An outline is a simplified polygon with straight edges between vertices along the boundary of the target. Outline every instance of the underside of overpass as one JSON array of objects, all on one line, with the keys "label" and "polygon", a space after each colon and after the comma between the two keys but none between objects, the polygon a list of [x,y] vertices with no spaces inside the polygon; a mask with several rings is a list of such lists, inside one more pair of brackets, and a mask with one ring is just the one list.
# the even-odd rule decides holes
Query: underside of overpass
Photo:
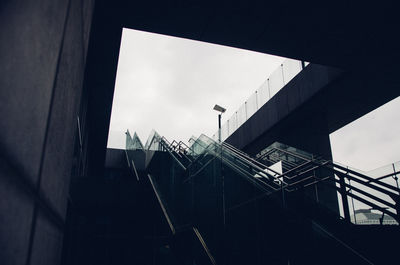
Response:
[{"label": "underside of overpass", "polygon": [[[363,116],[400,95],[399,87],[400,83],[396,79],[396,71],[376,71],[370,74],[353,71],[346,71],[331,67],[314,64],[310,64],[286,85],[251,117],[226,139],[227,142],[253,155],[257,153],[275,141],[279,141],[331,158],[331,152],[329,144],[329,135],[339,129]],[[387,83],[382,80],[393,80]],[[315,140],[321,138],[321,143]]]}]

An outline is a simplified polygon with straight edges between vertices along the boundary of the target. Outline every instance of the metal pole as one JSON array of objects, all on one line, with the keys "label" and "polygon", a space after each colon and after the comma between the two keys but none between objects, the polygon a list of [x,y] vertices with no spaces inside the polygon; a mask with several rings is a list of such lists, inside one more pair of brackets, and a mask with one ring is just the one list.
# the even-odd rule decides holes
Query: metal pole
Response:
[{"label": "metal pole", "polygon": [[[395,174],[394,176],[392,178],[396,181],[396,185],[399,190],[398,178]],[[392,163],[393,171],[395,173],[396,173],[396,171],[394,163]]]},{"label": "metal pole", "polygon": [[345,180],[343,176],[339,176],[340,192],[340,193],[342,197],[342,203],[344,214],[345,220],[349,222],[351,222],[350,214],[349,209],[348,200],[346,191]]},{"label": "metal pole", "polygon": [[219,131],[218,129],[219,139],[218,137],[220,143],[221,141],[221,118],[222,114],[219,114],[218,117],[218,125]]}]

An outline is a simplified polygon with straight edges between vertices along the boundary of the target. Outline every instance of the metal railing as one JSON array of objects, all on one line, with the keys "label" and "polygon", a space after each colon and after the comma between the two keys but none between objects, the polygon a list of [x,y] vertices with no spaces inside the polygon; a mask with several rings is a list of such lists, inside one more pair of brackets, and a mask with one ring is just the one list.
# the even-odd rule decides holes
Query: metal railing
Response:
[{"label": "metal railing", "polygon": [[[391,185],[382,181],[384,179],[392,176],[396,176],[400,171],[394,172],[380,177],[374,178],[360,172],[338,164],[332,161],[324,160],[319,157],[306,156],[300,153],[293,151],[295,149],[290,147],[291,151],[274,146],[258,157],[258,160],[269,163],[273,163],[285,158],[289,160],[296,161],[281,174],[288,184],[285,188],[286,192],[290,192],[314,185],[321,185],[336,190],[340,196],[338,197],[343,211],[344,219],[354,222],[356,212],[354,199],[360,208],[367,206],[374,210],[379,211],[382,215],[386,214],[392,217],[399,223],[400,190],[397,186]],[[353,218],[351,218],[350,205],[353,209]]]}]

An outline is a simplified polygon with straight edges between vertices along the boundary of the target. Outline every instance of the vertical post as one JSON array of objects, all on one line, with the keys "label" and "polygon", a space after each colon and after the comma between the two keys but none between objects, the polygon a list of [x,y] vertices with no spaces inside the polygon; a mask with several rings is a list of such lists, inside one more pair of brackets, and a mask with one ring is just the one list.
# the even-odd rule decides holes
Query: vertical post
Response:
[{"label": "vertical post", "polygon": [[284,189],[283,184],[283,175],[282,178],[280,182],[281,182],[281,186],[282,200],[282,204],[283,208],[286,208],[285,197]]},{"label": "vertical post", "polygon": [[351,222],[349,208],[347,195],[346,191],[345,180],[343,175],[339,175],[340,193],[341,193],[343,209],[344,213],[345,220]]},{"label": "vertical post", "polygon": [[235,130],[238,129],[238,119],[237,110],[235,113],[236,121],[235,126]]},{"label": "vertical post", "polygon": [[303,60],[301,60],[301,68],[304,69],[305,67],[305,61]]},{"label": "vertical post", "polygon": [[[397,221],[399,221],[400,207],[400,197],[399,199],[400,194],[396,196],[395,201],[395,208],[397,217]],[[397,175],[392,176],[396,182],[396,185],[399,190],[398,178]],[[393,172],[394,172],[395,174],[396,170],[394,163],[392,163]]]},{"label": "vertical post", "polygon": [[[354,224],[357,224],[356,214],[355,211],[354,203],[354,199],[355,198],[351,197],[352,202],[352,206],[354,219]],[[349,178],[349,184],[351,187],[351,182]],[[350,189],[351,194],[352,193],[352,189]]]},{"label": "vertical post", "polygon": [[226,222],[225,203],[225,185],[224,178],[223,159],[223,149],[222,151],[223,146],[221,142],[220,147],[220,157],[221,161],[220,165],[221,181],[221,185],[222,213],[222,235],[221,239],[222,247],[222,265],[226,265],[226,244],[225,240],[226,226]]},{"label": "vertical post", "polygon": [[[316,202],[319,203],[318,188],[317,183],[315,183],[314,186],[315,194]],[[313,174],[314,180],[317,180],[316,173],[315,175],[315,170],[313,170]],[[312,154],[311,160],[314,161],[314,155]]]},{"label": "vertical post", "polygon": [[247,120],[247,101],[245,101],[245,121],[243,123]]},{"label": "vertical post", "polygon": [[219,114],[218,117],[218,129],[219,127],[218,132],[218,139],[220,143],[221,141],[221,115],[223,114]]},{"label": "vertical post", "polygon": [[255,93],[256,105],[256,110],[258,110],[258,93],[256,89]]},{"label": "vertical post", "polygon": [[[393,179],[396,181],[396,185],[399,190],[398,177],[396,175],[396,174],[393,176]],[[392,163],[393,173],[397,173],[396,172],[395,166],[394,163]]]}]

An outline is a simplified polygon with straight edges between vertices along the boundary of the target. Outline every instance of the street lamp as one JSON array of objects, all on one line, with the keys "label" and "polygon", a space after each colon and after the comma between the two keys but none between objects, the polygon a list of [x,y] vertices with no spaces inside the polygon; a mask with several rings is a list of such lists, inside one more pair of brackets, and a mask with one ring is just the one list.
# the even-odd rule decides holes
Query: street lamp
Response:
[{"label": "street lamp", "polygon": [[213,109],[221,113],[218,114],[218,126],[219,130],[218,131],[218,139],[220,143],[221,141],[221,120],[222,112],[223,114],[226,110],[226,109],[216,104]]}]

